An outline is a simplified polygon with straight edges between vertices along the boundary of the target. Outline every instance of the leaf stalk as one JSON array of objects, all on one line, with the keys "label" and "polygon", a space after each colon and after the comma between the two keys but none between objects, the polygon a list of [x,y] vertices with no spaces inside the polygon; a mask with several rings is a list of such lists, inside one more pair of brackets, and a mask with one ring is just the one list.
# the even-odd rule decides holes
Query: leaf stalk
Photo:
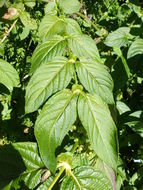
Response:
[{"label": "leaf stalk", "polygon": [[17,18],[13,23],[9,29],[6,33],[1,41],[1,43],[3,43],[10,33],[12,29],[13,29],[15,25],[18,20]]},{"label": "leaf stalk", "polygon": [[52,190],[52,189],[62,174],[64,172],[65,168],[64,165],[63,167],[60,168],[62,169],[60,169],[58,174],[57,175],[54,179],[53,181],[48,188],[48,190]]},{"label": "leaf stalk", "polygon": [[85,20],[89,22],[90,22],[90,23],[95,30],[99,31],[101,29],[96,25],[83,14],[78,12],[76,14]]}]

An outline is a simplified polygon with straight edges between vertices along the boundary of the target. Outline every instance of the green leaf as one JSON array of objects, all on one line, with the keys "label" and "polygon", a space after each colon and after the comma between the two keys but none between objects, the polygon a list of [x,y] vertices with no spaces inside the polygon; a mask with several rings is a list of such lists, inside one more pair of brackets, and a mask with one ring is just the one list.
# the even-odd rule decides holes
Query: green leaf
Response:
[{"label": "green leaf", "polygon": [[71,167],[73,160],[73,155],[74,157],[73,153],[69,152],[64,152],[66,153],[61,153],[60,156],[59,154],[57,158],[58,162],[65,162],[69,164]]},{"label": "green leaf", "polygon": [[111,189],[116,190],[116,177],[114,172],[112,168],[111,168],[101,160],[98,158],[96,161],[95,169],[100,171],[107,176],[110,180],[113,188]]},{"label": "green leaf", "polygon": [[77,12],[80,8],[80,6],[81,6],[79,1],[77,0],[59,0],[59,5],[63,12],[67,14],[72,14]]},{"label": "green leaf", "polygon": [[59,18],[59,17],[52,15],[45,15],[40,24],[39,29],[39,36],[43,41],[48,38],[56,34],[63,34],[63,33],[65,29],[65,24],[64,20]]},{"label": "green leaf", "polygon": [[14,148],[18,151],[22,158],[25,166],[26,166],[26,170],[19,178],[20,181],[24,181],[26,185],[29,189],[33,189],[40,183],[42,174],[43,173],[42,168],[44,168],[44,166],[43,162],[42,162],[38,152],[38,148],[36,143],[28,142],[24,142],[26,143],[15,143],[13,144]]},{"label": "green leaf", "polygon": [[26,89],[26,103],[25,110],[27,114],[36,110],[54,93],[67,87],[72,77],[73,71],[73,65],[69,62],[68,62],[67,58],[63,57],[55,57],[54,59],[46,63],[41,65],[36,71],[31,78]]},{"label": "green leaf", "polygon": [[60,190],[83,190],[81,189],[88,190],[112,190],[112,186],[108,178],[105,176],[100,172],[93,169],[92,167],[88,166],[80,166],[82,167],[77,167],[74,172],[71,176],[65,178],[62,183]]},{"label": "green leaf", "polygon": [[130,109],[124,102],[120,101],[116,101],[116,107],[120,115],[126,112],[131,111]]},{"label": "green leaf", "polygon": [[113,82],[111,77],[106,66],[102,64],[97,60],[91,60],[89,61],[85,59],[82,59],[81,62],[78,62],[75,64],[76,66],[77,73],[80,81],[86,89],[87,90],[91,93],[95,93],[99,95],[102,99],[108,103],[112,104],[114,103],[112,91],[113,89]]},{"label": "green leaf", "polygon": [[70,152],[66,152],[64,153],[60,153],[62,154],[58,155],[57,160],[58,162],[63,163],[67,163],[70,167],[71,168],[73,169],[74,168],[77,166],[77,162],[79,165],[79,158],[74,155],[74,154]]},{"label": "green leaf", "polygon": [[33,0],[31,3],[29,0],[24,0],[25,5],[31,8],[31,9],[35,7],[34,6],[36,5],[36,3],[35,1],[37,0]]},{"label": "green leaf", "polygon": [[142,54],[143,54],[143,39],[136,39],[131,45],[128,51],[127,56],[128,59],[135,56],[135,55]]},{"label": "green leaf", "polygon": [[3,42],[2,44],[0,41],[0,56],[4,56],[4,51],[5,53],[4,46],[5,46]]},{"label": "green leaf", "polygon": [[[19,184],[18,178],[17,178],[9,182],[9,180],[6,182],[6,185],[3,186],[2,184],[2,187],[0,187],[1,188],[1,190],[12,190],[12,189],[20,189],[20,185]],[[5,183],[5,182],[4,183]]]},{"label": "green leaf", "polygon": [[65,49],[66,43],[66,42],[65,38],[64,38],[60,36],[53,36],[53,37],[48,40],[49,41],[44,42],[36,47],[36,48],[32,56],[31,65],[31,70],[30,72],[32,73],[40,66],[42,62],[46,62],[53,58],[53,57],[57,56],[61,56],[63,53]]},{"label": "green leaf", "polygon": [[69,90],[65,89],[66,90],[61,91],[53,96],[53,97],[49,99],[43,108],[37,120],[36,119],[35,130],[35,135],[39,146],[40,154],[44,163],[48,169],[49,169],[54,173],[55,173],[56,167],[56,163],[55,152],[56,148],[60,145],[65,136],[68,132],[73,123],[75,122],[76,118],[76,106],[77,96]]},{"label": "green leaf", "polygon": [[66,23],[66,33],[67,35],[71,35],[75,34],[78,35],[82,35],[82,32],[80,27],[78,23],[73,19],[69,18],[66,18],[64,19]]},{"label": "green leaf", "polygon": [[53,177],[51,175],[46,181],[39,186],[38,187],[36,190],[48,190],[48,188],[53,181]]},{"label": "green leaf", "polygon": [[128,43],[129,39],[133,38],[132,37],[132,35],[128,32],[130,32],[130,28],[128,27],[121,27],[116,30],[110,33],[107,37],[104,43],[108,46],[111,47],[117,47],[115,46],[119,47],[124,46]]},{"label": "green leaf", "polygon": [[95,95],[87,94],[80,94],[78,101],[78,111],[79,117],[83,125],[86,130],[90,140],[93,149],[97,155],[111,167],[115,170],[116,170],[118,158],[118,154],[117,139],[116,140],[117,134],[116,127],[110,114],[110,112],[107,105],[102,101],[99,96]]},{"label": "green leaf", "polygon": [[100,57],[99,54],[98,50],[94,41],[93,39],[86,35],[74,35],[70,37],[68,41],[69,47],[72,51],[78,58],[83,57],[98,58]]},{"label": "green leaf", "polygon": [[28,27],[24,27],[22,33],[19,34],[21,40],[23,40],[27,37],[28,37],[30,30]]},{"label": "green leaf", "polygon": [[21,180],[25,182],[25,184],[28,188],[33,190],[39,183],[40,185],[41,179],[41,177],[43,173],[42,169],[34,171],[33,171],[29,173],[23,174],[20,179],[21,182]]},{"label": "green leaf", "polygon": [[56,15],[57,13],[57,4],[54,2],[50,2],[45,6],[44,10],[45,14],[47,14]]},{"label": "green leaf", "polygon": [[18,87],[20,82],[19,81],[19,77],[17,71],[7,62],[1,59],[0,60],[0,83],[1,83],[7,87],[11,92],[13,88],[14,87]]},{"label": "green leaf", "polygon": [[26,27],[32,30],[36,30],[37,29],[37,25],[36,20],[32,19],[31,17],[30,19],[30,14],[27,12],[21,12],[20,17],[21,21],[25,27]]},{"label": "green leaf", "polygon": [[40,168],[44,167],[43,162],[42,162],[40,157],[38,153],[37,143],[27,142],[22,143],[24,142],[21,143],[13,143],[13,147],[18,151],[22,158],[25,166],[26,167],[26,171],[36,170]]},{"label": "green leaf", "polygon": [[143,122],[142,111],[137,111],[135,112],[134,112],[130,114],[127,116],[125,114],[125,121],[126,119],[125,124],[127,125],[135,132],[141,136],[142,138],[143,136]]},{"label": "green leaf", "polygon": [[0,7],[2,7],[4,5],[5,1],[6,0],[1,0],[0,3]]},{"label": "green leaf", "polygon": [[[0,146],[0,188],[1,186],[1,182],[2,184],[5,180],[11,180],[17,177],[23,172],[27,169],[26,168],[20,154],[19,153],[12,145],[3,145],[5,146]],[[9,183],[11,181],[7,182]]]},{"label": "green leaf", "polygon": [[121,49],[118,47],[117,46],[113,47],[113,49],[114,51],[118,57],[122,57],[123,55]]},{"label": "green leaf", "polygon": [[0,186],[1,184],[1,178],[3,182],[4,181],[8,180],[5,184],[5,188],[8,187],[11,189],[16,185],[18,185],[20,181],[24,181],[27,186],[31,189],[32,189],[40,183],[41,175],[43,173],[42,168],[44,168],[44,166],[43,162],[42,162],[38,152],[38,148],[36,143],[29,142],[26,142],[22,143],[14,143],[10,145],[6,145],[0,148],[0,169],[1,167],[0,174]]}]

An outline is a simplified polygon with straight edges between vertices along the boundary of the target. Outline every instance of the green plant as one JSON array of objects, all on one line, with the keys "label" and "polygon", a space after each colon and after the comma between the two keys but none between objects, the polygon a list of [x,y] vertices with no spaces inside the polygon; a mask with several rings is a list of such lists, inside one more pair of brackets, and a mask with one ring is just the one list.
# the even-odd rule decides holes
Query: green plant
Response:
[{"label": "green plant", "polygon": [[[11,25],[5,34],[3,24],[6,24],[3,20],[1,25],[2,31],[0,51],[2,59],[0,61],[0,82],[2,86],[0,93],[0,100],[2,105],[1,120],[1,130],[2,132],[0,152],[0,189],[49,189],[73,190],[90,189],[108,189],[141,188],[141,179],[142,163],[138,166],[134,163],[132,170],[128,165],[130,156],[125,154],[127,148],[131,146],[131,152],[135,152],[136,142],[134,145],[130,138],[138,137],[140,142],[137,148],[138,153],[132,156],[133,163],[135,159],[134,156],[140,154],[139,158],[142,160],[142,113],[138,108],[133,111],[123,102],[131,103],[132,95],[142,84],[142,73],[138,73],[139,69],[132,68],[132,58],[142,54],[142,33],[136,35],[137,32],[133,32],[136,21],[141,28],[142,12],[141,6],[128,1],[123,3],[116,1],[112,6],[112,0],[105,2],[98,2],[94,3],[89,1],[79,2],[78,0],[36,1],[13,1],[3,1],[0,6],[8,9],[7,13],[3,13],[3,19],[8,20]],[[107,25],[108,20],[111,24],[114,21],[118,26]],[[9,129],[9,123],[14,123],[14,128]],[[89,18],[88,11],[92,13],[92,18]],[[92,11],[96,10],[97,16]],[[46,15],[43,17],[43,9]],[[89,6],[85,5],[90,2]],[[140,179],[136,178],[140,175]]]}]

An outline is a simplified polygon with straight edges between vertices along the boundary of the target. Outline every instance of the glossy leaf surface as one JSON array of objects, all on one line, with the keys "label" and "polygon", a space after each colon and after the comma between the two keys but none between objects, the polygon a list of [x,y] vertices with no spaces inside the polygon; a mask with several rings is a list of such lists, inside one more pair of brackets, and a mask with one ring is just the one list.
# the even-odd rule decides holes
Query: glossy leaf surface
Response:
[{"label": "glossy leaf surface", "polygon": [[112,47],[121,47],[127,44],[130,37],[131,39],[132,37],[129,32],[130,32],[130,28],[126,27],[121,27],[116,30],[110,33],[109,34],[106,39],[105,42],[106,45]]},{"label": "glossy leaf surface", "polygon": [[99,159],[98,158],[95,165],[95,169],[100,171],[106,175],[110,180],[113,188],[113,190],[116,190],[116,178],[115,173],[112,168],[111,168],[101,160]]},{"label": "glossy leaf surface", "polygon": [[64,19],[66,23],[66,29],[65,27],[66,33],[67,35],[71,35],[75,34],[80,35],[82,34],[82,32],[78,23],[76,23],[78,22],[73,19],[69,18],[66,18]]},{"label": "glossy leaf surface", "polygon": [[[11,189],[16,185],[18,185],[20,181],[24,181],[25,184],[31,189],[35,188],[40,182],[42,173],[43,173],[42,169],[44,168],[44,165],[39,155],[37,145],[36,143],[28,142],[20,143],[14,143],[11,145],[6,145],[0,148],[0,167],[1,169],[0,174],[0,178],[1,178],[3,182],[7,180],[7,182],[5,182],[5,187],[9,188],[7,189]],[[1,185],[1,179],[0,181],[0,187]],[[8,182],[9,184],[6,183]]]},{"label": "glossy leaf surface", "polygon": [[80,4],[78,0],[59,0],[59,5],[61,9],[62,9],[64,13],[68,14],[72,14],[76,12],[80,9]]},{"label": "glossy leaf surface", "polygon": [[110,182],[107,177],[102,174],[101,172],[97,171],[95,171],[92,167],[88,166],[80,166],[82,167],[77,167],[74,172],[72,176],[68,177],[65,178],[62,183],[60,190],[90,190],[112,190],[112,187]]},{"label": "glossy leaf surface", "polygon": [[49,169],[54,173],[56,169],[56,163],[55,152],[56,148],[60,145],[63,139],[68,132],[73,123],[75,122],[76,118],[76,105],[77,97],[69,90],[66,89],[56,94],[51,98],[49,99],[43,108],[38,118],[37,119],[35,126],[35,135],[38,142],[39,147],[40,151],[40,154],[44,163],[47,167]]},{"label": "glossy leaf surface", "polygon": [[136,39],[131,45],[128,51],[127,57],[129,58],[134,57],[134,56],[139,54],[143,54],[143,39]]},{"label": "glossy leaf surface", "polygon": [[42,63],[47,61],[51,59],[56,56],[61,56],[63,53],[65,49],[66,43],[65,38],[64,38],[60,36],[53,36],[52,38],[36,47],[36,48],[32,56],[31,65],[31,73],[33,73],[41,64]]},{"label": "glossy leaf surface", "polygon": [[82,123],[88,134],[92,147],[98,156],[110,166],[115,170],[116,170],[118,157],[118,152],[116,136],[117,136],[116,131],[116,127],[114,123],[110,114],[110,112],[107,105],[103,102],[101,98],[96,95],[85,94],[81,94],[79,97],[78,102],[78,111],[79,117]]},{"label": "glossy leaf surface", "polygon": [[47,38],[52,36],[56,34],[62,34],[63,30],[64,32],[65,26],[65,25],[64,21],[56,16],[52,15],[45,15],[40,24],[39,29],[39,37],[43,40],[47,39]]},{"label": "glossy leaf surface", "polygon": [[42,174],[43,173],[42,168],[44,168],[44,166],[43,162],[42,162],[38,152],[38,148],[36,143],[32,143],[25,142],[27,143],[17,143],[13,144],[14,148],[19,152],[23,160],[24,164],[26,168],[26,170],[19,178],[20,181],[24,181],[24,182],[29,189],[34,189],[40,182]]},{"label": "glossy leaf surface", "polygon": [[112,104],[114,103],[112,91],[113,89],[113,83],[112,79],[110,75],[107,67],[96,60],[93,60],[89,61],[85,59],[84,59],[79,62],[76,63],[76,68],[78,76],[80,81],[86,89],[87,90],[91,93],[94,93],[99,95],[102,99],[108,103]]},{"label": "glossy leaf surface", "polygon": [[72,35],[69,39],[68,41],[69,45],[69,47],[72,51],[74,54],[75,55],[79,58],[83,57],[90,58],[99,58],[99,53],[95,43],[93,39],[86,35]]},{"label": "glossy leaf surface", "polygon": [[68,61],[65,57],[55,57],[54,59],[50,61],[43,64],[39,67],[31,78],[27,87],[26,92],[26,108],[25,106],[26,113],[29,113],[34,111],[38,109],[48,98],[50,96],[54,93],[66,87],[69,83],[72,77],[73,69],[73,65],[70,63]]},{"label": "glossy leaf surface", "polygon": [[1,83],[7,87],[11,92],[13,88],[14,87],[18,87],[19,83],[19,77],[17,71],[7,62],[1,59],[0,60],[0,83]]},{"label": "glossy leaf surface", "polygon": [[44,166],[43,162],[42,162],[40,157],[38,153],[38,151],[37,144],[35,143],[30,142],[27,142],[23,143],[14,143],[13,146],[19,153],[21,156],[23,160],[24,164],[26,168],[26,170],[36,169],[44,167]]}]

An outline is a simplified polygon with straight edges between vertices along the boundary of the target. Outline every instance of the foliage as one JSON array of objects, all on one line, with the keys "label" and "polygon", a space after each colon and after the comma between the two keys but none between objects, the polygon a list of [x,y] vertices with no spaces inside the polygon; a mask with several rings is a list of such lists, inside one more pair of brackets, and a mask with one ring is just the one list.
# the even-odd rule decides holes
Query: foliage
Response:
[{"label": "foliage", "polygon": [[90,189],[105,190],[143,189],[143,112],[142,98],[143,74],[142,60],[143,56],[143,5],[141,1],[123,0],[82,0],[41,0],[37,1],[1,0],[0,5],[1,12],[0,29],[0,140],[0,190],[20,189],[51,190],[51,189],[72,190]]}]

